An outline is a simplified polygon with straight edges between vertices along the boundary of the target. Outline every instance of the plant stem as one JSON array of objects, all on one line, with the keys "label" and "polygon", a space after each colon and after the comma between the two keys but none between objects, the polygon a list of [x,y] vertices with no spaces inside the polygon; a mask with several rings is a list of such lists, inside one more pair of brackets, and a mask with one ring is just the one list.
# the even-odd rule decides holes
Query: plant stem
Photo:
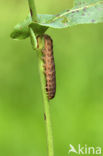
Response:
[{"label": "plant stem", "polygon": [[29,6],[30,11],[32,19],[34,22],[37,22],[37,16],[35,4],[34,0],[28,0]]},{"label": "plant stem", "polygon": [[[54,156],[53,143],[52,130],[51,126],[50,113],[48,99],[45,86],[46,86],[46,80],[45,78],[43,64],[44,64],[42,60],[42,50],[44,47],[44,41],[43,37],[39,37],[38,46],[39,44],[39,50],[36,50],[36,51],[38,55],[38,59],[39,69],[41,84],[43,98],[44,108],[44,118],[46,123],[46,127],[47,141],[48,152],[48,156]],[[34,0],[28,0],[30,10],[31,16],[33,21],[37,22],[37,17],[35,5]],[[36,37],[35,39],[35,34],[32,29],[31,27],[30,30],[31,38],[33,49],[35,49],[35,43],[36,43],[35,41]]]},{"label": "plant stem", "polygon": [[54,156],[53,142],[52,131],[51,122],[50,115],[49,104],[47,95],[45,85],[46,87],[46,82],[45,78],[43,65],[44,63],[41,58],[42,56],[42,51],[41,51],[43,49],[44,45],[44,41],[42,37],[40,38],[39,39],[39,48],[40,49],[38,52],[38,57],[39,71],[41,83],[42,93],[43,97],[44,109],[44,118],[46,125],[47,142],[48,150],[48,156]]},{"label": "plant stem", "polygon": [[[43,68],[44,63],[42,59],[43,55],[42,57],[42,50],[44,47],[44,41],[43,37],[39,37],[38,39],[38,43],[39,49],[37,50],[36,51],[38,59],[39,71],[41,86],[43,98],[44,110],[44,119],[46,124],[46,128],[47,142],[48,152],[48,156],[54,156],[53,141],[52,132],[51,121],[50,116],[49,103],[46,91],[46,86],[45,88],[46,84],[46,81],[44,73],[44,66]],[[32,45],[34,45],[33,42],[35,42],[35,38],[34,41],[32,38]],[[33,31],[30,32],[33,33]],[[33,36],[31,33],[32,37],[33,37]]]}]

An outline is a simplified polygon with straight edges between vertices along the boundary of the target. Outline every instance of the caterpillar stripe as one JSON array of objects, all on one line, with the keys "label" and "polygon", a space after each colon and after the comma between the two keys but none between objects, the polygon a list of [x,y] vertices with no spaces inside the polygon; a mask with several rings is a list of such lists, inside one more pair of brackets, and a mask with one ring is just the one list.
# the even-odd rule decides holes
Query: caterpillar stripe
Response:
[{"label": "caterpillar stripe", "polygon": [[[54,98],[56,91],[56,76],[54,59],[53,52],[53,42],[50,36],[46,35],[43,35],[44,41],[44,48],[42,50],[43,57],[42,58],[44,63],[43,68],[44,66],[44,72],[46,80],[46,89],[47,95],[49,100],[53,98]],[[38,40],[39,35],[37,38],[37,42]]]}]

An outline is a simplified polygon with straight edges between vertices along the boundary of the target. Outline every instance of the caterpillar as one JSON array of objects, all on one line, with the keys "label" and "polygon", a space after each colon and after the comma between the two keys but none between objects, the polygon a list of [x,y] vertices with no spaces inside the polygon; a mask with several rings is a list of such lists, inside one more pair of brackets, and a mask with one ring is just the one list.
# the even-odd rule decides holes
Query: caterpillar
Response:
[{"label": "caterpillar", "polygon": [[[44,70],[44,72],[46,80],[46,88],[45,86],[47,94],[48,98],[49,101],[50,99],[54,98],[56,91],[56,77],[55,66],[53,52],[53,42],[50,36],[45,34],[43,35],[44,43],[44,48],[42,49],[42,53],[43,57],[42,58],[44,65],[43,64]],[[39,35],[37,38],[37,44],[38,42]]]}]

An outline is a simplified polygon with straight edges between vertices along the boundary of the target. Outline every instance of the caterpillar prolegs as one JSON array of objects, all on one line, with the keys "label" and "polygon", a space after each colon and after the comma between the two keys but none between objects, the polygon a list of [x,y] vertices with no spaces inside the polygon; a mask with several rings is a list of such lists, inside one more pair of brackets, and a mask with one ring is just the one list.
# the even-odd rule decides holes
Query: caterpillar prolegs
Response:
[{"label": "caterpillar prolegs", "polygon": [[[43,57],[42,58],[44,63],[43,68],[44,66],[44,72],[46,80],[46,89],[47,95],[49,100],[53,98],[54,98],[56,91],[56,77],[55,66],[53,52],[53,42],[50,36],[46,35],[43,35],[44,43],[44,48],[42,50]],[[39,35],[37,38],[37,43],[38,41]]]}]

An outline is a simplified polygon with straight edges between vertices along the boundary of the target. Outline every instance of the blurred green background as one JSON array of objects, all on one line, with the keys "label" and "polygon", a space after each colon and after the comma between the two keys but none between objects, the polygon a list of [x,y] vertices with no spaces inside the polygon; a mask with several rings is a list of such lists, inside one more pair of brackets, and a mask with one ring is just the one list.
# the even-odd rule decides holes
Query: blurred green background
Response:
[{"label": "blurred green background", "polygon": [[[83,145],[87,144],[89,146],[99,146],[103,148],[103,76],[103,24],[92,24],[88,25],[78,25],[68,29],[60,30],[49,29],[47,32],[53,38],[54,44],[54,53],[56,66],[57,88],[56,97],[50,102],[54,141],[55,156],[68,156],[68,152],[69,144],[76,146],[79,144]],[[32,50],[29,39],[21,41],[14,41],[9,37],[14,25],[23,20],[29,12],[27,0],[0,0],[0,156],[46,156],[46,139],[45,126],[43,116],[43,108],[38,69],[36,53]],[[73,4],[73,0],[46,0],[44,1],[36,0],[37,12],[42,13],[55,14],[65,9],[71,8]]]}]

